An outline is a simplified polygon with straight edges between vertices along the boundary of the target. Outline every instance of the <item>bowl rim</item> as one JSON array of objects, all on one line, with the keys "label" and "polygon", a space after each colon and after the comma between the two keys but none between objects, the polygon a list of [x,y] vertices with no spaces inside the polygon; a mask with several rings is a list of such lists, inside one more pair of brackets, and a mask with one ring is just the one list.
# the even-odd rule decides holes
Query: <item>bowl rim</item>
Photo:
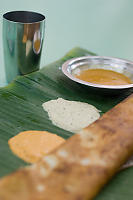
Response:
[{"label": "bowl rim", "polygon": [[117,57],[101,56],[83,56],[74,58],[68,60],[62,64],[62,71],[64,74],[65,75],[72,80],[78,83],[89,86],[96,88],[112,89],[118,90],[119,89],[123,89],[132,88],[133,86],[133,84],[119,85],[108,85],[100,84],[96,84],[89,82],[84,81],[75,77],[70,73],[69,73],[67,69],[73,64],[77,61],[79,61],[85,59],[101,58],[102,59],[111,59],[119,61],[128,63],[132,65],[133,65],[133,62],[126,59],[116,58]]}]

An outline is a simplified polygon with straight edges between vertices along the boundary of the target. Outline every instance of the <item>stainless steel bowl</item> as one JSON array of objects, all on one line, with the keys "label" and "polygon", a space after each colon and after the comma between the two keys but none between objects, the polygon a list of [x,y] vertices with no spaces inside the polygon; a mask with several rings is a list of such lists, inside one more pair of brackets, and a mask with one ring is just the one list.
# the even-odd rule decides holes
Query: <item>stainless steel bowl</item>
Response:
[{"label": "stainless steel bowl", "polygon": [[131,89],[132,87],[133,89],[133,84],[121,85],[108,85],[96,84],[84,81],[79,79],[75,77],[75,75],[80,73],[82,70],[91,69],[103,69],[112,70],[123,74],[130,78],[130,79],[133,83],[133,62],[126,60],[121,59],[112,57],[94,56],[84,56],[86,57],[82,57],[74,58],[65,62],[62,66],[62,71],[67,77],[76,82],[90,87],[95,89],[102,90],[106,92],[118,92]]}]

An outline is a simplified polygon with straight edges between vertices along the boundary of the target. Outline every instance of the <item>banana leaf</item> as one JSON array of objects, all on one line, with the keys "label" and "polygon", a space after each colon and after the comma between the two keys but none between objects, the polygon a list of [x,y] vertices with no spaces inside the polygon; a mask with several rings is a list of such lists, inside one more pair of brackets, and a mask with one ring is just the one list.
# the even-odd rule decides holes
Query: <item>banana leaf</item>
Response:
[{"label": "banana leaf", "polygon": [[[70,80],[64,76],[61,70],[61,66],[65,61],[74,57],[84,56],[89,55],[96,55],[84,49],[79,48],[75,48],[68,52],[65,56],[59,60],[45,67],[38,71],[25,76],[21,76],[17,77],[14,81],[7,86],[0,89],[0,175],[1,177],[23,166],[28,165],[26,163],[14,155],[10,150],[8,146],[8,140],[15,135],[20,132],[26,130],[45,130],[56,134],[66,139],[72,136],[73,133],[64,130],[57,127],[53,125],[49,119],[47,114],[42,107],[42,103],[52,99],[56,99],[60,97],[68,100],[72,100],[90,103],[95,106],[101,111],[101,115],[106,112],[125,98],[130,94],[126,93],[120,95],[114,96],[106,96],[94,93],[86,86],[81,85]],[[124,199],[133,200],[133,192],[132,188],[133,184],[133,168],[130,168],[118,173],[96,198],[96,200],[126,200]]]}]

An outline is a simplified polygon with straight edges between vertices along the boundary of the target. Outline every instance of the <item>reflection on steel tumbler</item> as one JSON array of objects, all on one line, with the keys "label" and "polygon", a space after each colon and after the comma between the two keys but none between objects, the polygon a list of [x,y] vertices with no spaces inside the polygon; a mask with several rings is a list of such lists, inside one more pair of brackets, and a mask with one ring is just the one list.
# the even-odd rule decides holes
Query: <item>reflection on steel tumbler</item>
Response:
[{"label": "reflection on steel tumbler", "polygon": [[40,64],[40,60],[43,42],[44,36],[45,22],[45,18],[46,17],[41,14],[33,12],[25,11],[12,11],[14,12],[9,12],[3,15],[3,42],[4,54],[5,68],[6,78],[8,83],[12,81],[17,75],[24,75],[35,71],[39,69]]}]

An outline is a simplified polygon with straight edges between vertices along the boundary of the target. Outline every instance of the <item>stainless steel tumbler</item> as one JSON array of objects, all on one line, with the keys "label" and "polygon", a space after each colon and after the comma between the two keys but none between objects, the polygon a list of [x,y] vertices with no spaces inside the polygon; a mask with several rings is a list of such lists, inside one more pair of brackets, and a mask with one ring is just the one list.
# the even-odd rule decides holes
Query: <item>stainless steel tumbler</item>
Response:
[{"label": "stainless steel tumbler", "polygon": [[14,12],[9,12],[3,15],[3,44],[4,52],[5,70],[6,78],[8,83],[9,83],[18,75],[24,75],[35,71],[39,69],[40,64],[40,60],[43,42],[44,38],[45,20],[45,16],[41,14],[35,12],[23,11],[12,11]]}]

